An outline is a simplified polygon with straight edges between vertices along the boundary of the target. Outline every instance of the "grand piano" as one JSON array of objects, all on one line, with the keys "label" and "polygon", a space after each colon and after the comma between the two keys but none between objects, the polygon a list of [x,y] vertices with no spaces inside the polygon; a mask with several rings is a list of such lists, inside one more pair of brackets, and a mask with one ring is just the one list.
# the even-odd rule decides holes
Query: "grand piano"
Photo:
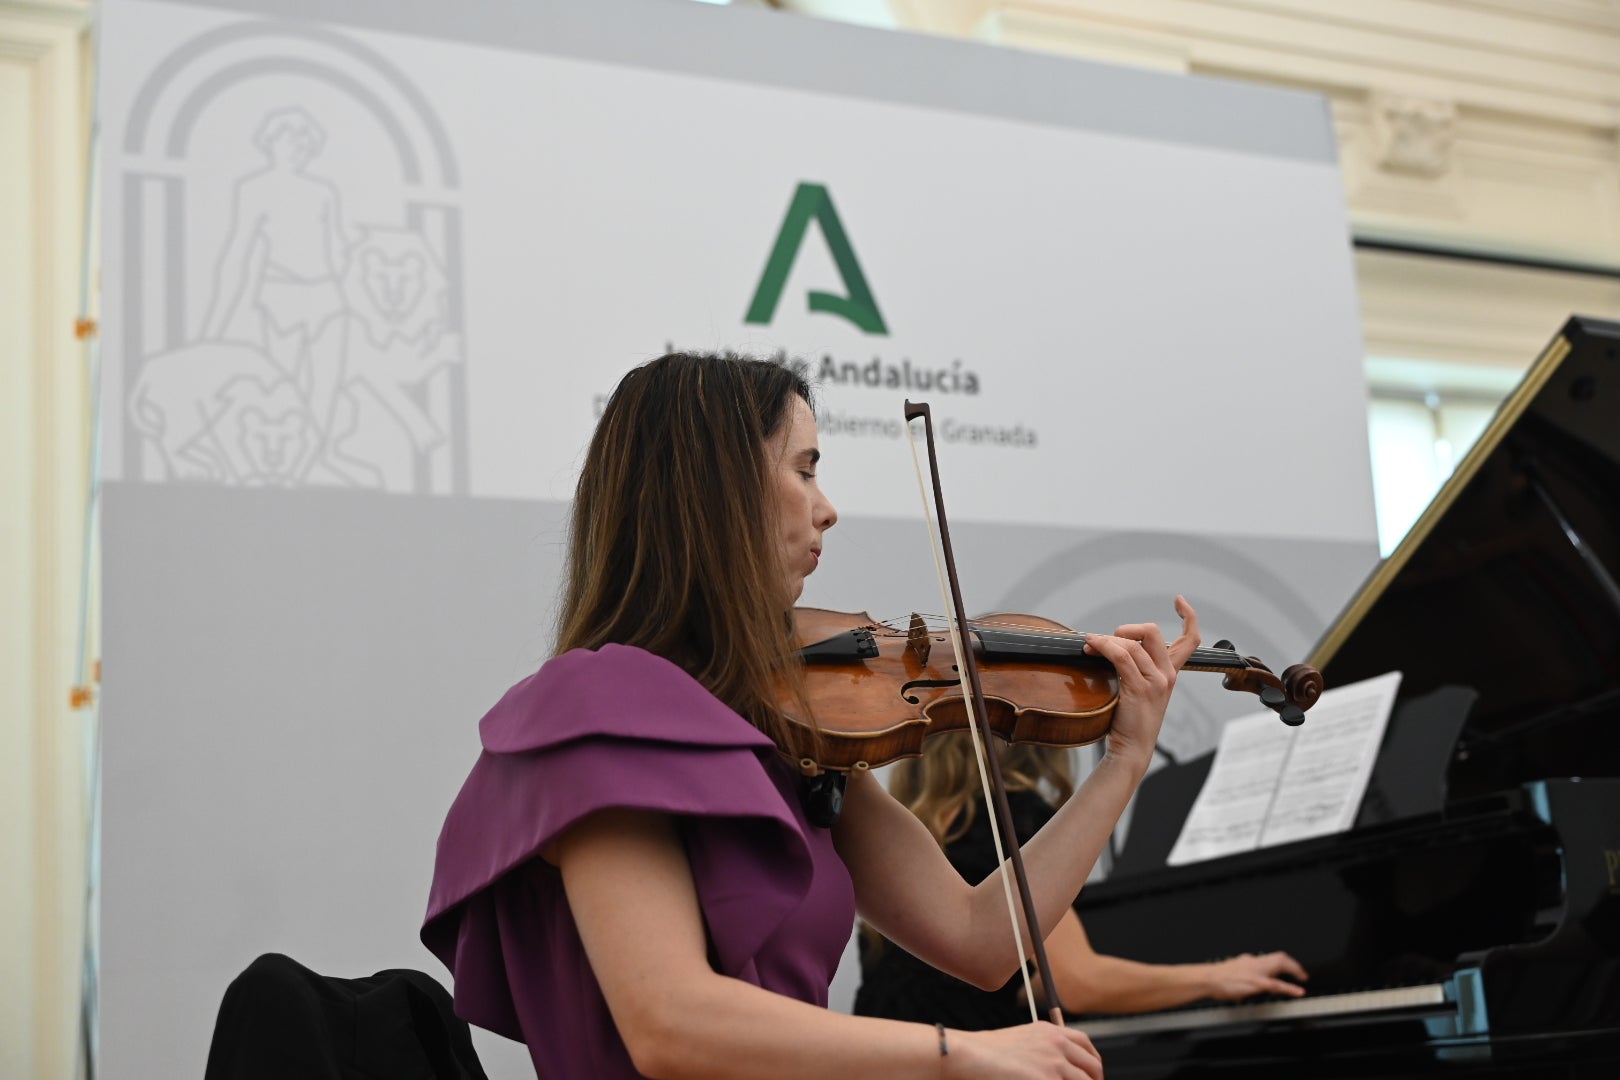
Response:
[{"label": "grand piano", "polygon": [[1331,688],[1397,669],[1405,676],[1355,829],[1345,833],[1182,866],[1166,866],[1167,855],[1211,762],[1208,756],[1155,771],[1141,787],[1124,849],[1108,879],[1088,887],[1076,906],[1098,950],[1145,961],[1178,962],[1284,948],[1311,971],[1308,996],[1124,1017],[1075,1017],[1101,1050],[1110,1080],[1132,1077],[1405,1077],[1620,1078],[1620,584],[1620,323],[1576,317],[1564,325],[1397,550],[1377,567],[1324,635],[1311,657]]}]

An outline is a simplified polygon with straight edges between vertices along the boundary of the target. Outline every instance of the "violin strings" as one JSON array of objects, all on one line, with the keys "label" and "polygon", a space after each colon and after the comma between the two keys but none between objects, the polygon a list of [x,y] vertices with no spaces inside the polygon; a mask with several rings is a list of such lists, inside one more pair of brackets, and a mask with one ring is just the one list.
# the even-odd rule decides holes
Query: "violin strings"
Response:
[{"label": "violin strings", "polygon": [[[1070,654],[1074,643],[1084,644],[1087,633],[1075,631],[1059,631],[1033,625],[989,619],[970,620],[970,629],[992,629],[1030,649]],[[1249,661],[1234,650],[1195,648],[1185,663],[1225,667],[1250,667]],[[924,620],[925,627],[930,630],[950,630],[950,618],[933,613],[913,613]],[[899,633],[909,632],[911,615],[878,621],[877,624]]]}]

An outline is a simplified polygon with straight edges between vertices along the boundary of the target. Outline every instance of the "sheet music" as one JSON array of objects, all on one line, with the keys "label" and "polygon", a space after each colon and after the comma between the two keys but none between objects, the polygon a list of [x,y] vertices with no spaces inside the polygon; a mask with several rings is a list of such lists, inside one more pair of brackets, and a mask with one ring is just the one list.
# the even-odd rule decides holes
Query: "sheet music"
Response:
[{"label": "sheet music", "polygon": [[1354,684],[1325,691],[1300,728],[1286,728],[1270,710],[1231,721],[1223,729],[1211,769],[1166,863],[1180,865],[1261,847],[1344,831],[1352,825],[1364,794],[1401,678],[1401,672],[1392,672]]},{"label": "sheet music", "polygon": [[[1298,730],[1284,727],[1271,711],[1230,721],[1223,728],[1210,772],[1167,859],[1167,865],[1180,865],[1251,849],[1256,845],[1277,785],[1283,762]],[[1307,716],[1306,727],[1315,721],[1315,708]]]}]

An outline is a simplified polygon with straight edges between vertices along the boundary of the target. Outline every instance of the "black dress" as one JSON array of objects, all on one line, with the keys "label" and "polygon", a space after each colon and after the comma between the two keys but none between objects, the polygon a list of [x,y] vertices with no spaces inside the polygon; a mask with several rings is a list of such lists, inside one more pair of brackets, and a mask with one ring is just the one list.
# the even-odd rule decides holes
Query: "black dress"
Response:
[{"label": "black dress", "polygon": [[[862,976],[853,1011],[860,1015],[944,1025],[961,1030],[978,1030],[1011,1026],[1029,1021],[1028,1006],[1019,1002],[1022,980],[1017,974],[998,990],[986,992],[933,968],[887,940],[874,944],[869,933],[862,932],[859,942]],[[947,846],[945,855],[965,880],[976,884],[998,868],[991,831],[982,799],[967,832]],[[1036,792],[1018,791],[1007,794],[1020,842],[1033,835],[1056,811]]]}]

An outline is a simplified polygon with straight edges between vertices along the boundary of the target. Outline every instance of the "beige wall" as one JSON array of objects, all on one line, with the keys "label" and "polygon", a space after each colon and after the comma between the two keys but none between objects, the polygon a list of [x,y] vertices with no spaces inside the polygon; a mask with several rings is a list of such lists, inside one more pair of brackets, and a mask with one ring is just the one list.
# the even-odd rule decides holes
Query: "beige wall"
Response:
[{"label": "beige wall", "polygon": [[85,348],[75,337],[82,258],[83,175],[87,140],[86,17],[80,4],[0,2],[0,508],[0,811],[0,949],[0,1076],[52,1080],[74,1076],[77,1054],[86,829],[85,726],[91,713],[69,704],[76,683],[89,423]]},{"label": "beige wall", "polygon": [[[1620,3],[1615,0],[975,0],[772,0],[775,7],[807,14],[950,35],[1146,67],[1256,81],[1319,92],[1331,101],[1355,237],[1593,265],[1620,273]],[[1438,372],[1459,361],[1524,367],[1572,311],[1620,318],[1620,277],[1547,274],[1466,262],[1362,252],[1357,263],[1369,353],[1439,360]]]}]

